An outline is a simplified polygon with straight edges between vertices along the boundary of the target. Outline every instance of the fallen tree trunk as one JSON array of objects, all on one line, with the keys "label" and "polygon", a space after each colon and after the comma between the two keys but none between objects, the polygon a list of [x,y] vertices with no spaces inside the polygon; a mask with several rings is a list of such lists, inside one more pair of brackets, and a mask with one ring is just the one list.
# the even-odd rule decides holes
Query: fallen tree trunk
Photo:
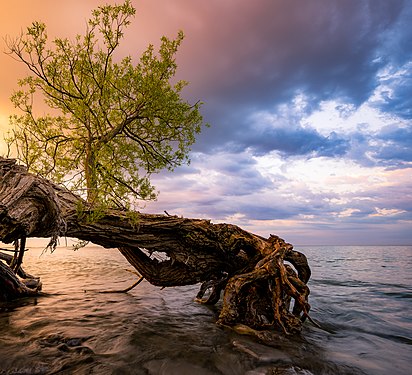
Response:
[{"label": "fallen tree trunk", "polygon": [[[0,158],[0,241],[7,243],[26,237],[51,237],[50,246],[55,247],[59,236],[73,237],[100,245],[107,248],[118,248],[132,266],[152,284],[165,287],[202,283],[197,299],[205,303],[216,304],[224,291],[223,302],[218,322],[223,325],[244,324],[255,329],[275,327],[287,333],[299,330],[309,311],[307,283],[311,274],[306,257],[280,238],[272,235],[267,239],[243,230],[237,226],[228,224],[213,224],[209,220],[191,219],[167,215],[146,214],[116,210],[94,210],[88,203],[69,191],[46,180],[28,173],[24,167],[16,164],[14,160]],[[162,253],[164,261],[157,260],[153,253]],[[209,297],[203,298],[207,290],[211,290]],[[4,276],[0,275],[0,282],[5,282]]]}]

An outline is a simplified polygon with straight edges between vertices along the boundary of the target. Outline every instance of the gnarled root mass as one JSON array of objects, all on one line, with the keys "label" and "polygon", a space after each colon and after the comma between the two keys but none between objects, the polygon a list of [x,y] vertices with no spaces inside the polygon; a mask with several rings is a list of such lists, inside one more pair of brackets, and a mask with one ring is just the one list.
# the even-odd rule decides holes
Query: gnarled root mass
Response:
[{"label": "gnarled root mass", "polygon": [[[309,291],[307,284],[311,274],[306,257],[280,238],[273,235],[267,238],[248,232],[234,225],[226,224],[213,224],[209,220],[189,219],[175,216],[134,213],[117,210],[96,210],[78,196],[42,178],[29,174],[25,168],[16,164],[13,160],[0,158],[0,240],[7,243],[27,237],[52,237],[51,246],[59,236],[66,236],[92,242],[107,248],[118,248],[132,266],[148,281],[154,285],[167,287],[202,283],[196,299],[206,304],[216,304],[224,294],[218,323],[224,326],[250,327],[254,332],[275,328],[286,333],[299,331],[310,310],[308,299]],[[0,275],[0,283],[7,282],[7,278]],[[9,267],[3,263],[2,268]],[[211,292],[205,297],[207,291]]]},{"label": "gnarled root mass", "polygon": [[[222,309],[217,324],[232,326],[242,324],[255,329],[267,329],[275,327],[286,333],[296,332],[300,330],[302,322],[307,318],[310,307],[308,302],[309,290],[306,284],[310,276],[310,270],[304,255],[293,250],[292,246],[286,243],[279,237],[271,235],[267,241],[268,247],[264,253],[271,252],[259,261],[250,272],[236,274],[227,281],[224,292]],[[289,261],[298,270],[299,274],[285,261]],[[215,290],[211,295],[216,294]],[[293,299],[293,306],[290,305]]]}]

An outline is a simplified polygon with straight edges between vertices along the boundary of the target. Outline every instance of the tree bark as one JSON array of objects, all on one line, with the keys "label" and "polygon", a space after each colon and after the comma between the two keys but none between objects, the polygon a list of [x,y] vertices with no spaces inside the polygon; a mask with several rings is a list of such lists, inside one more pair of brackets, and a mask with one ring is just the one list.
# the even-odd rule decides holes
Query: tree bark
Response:
[{"label": "tree bark", "polygon": [[[152,284],[165,287],[202,283],[197,299],[205,303],[216,304],[224,292],[218,324],[231,326],[242,324],[257,329],[276,328],[286,333],[298,331],[309,312],[307,283],[311,273],[305,256],[294,250],[292,246],[277,236],[272,235],[267,239],[230,224],[213,224],[209,220],[193,219],[167,215],[147,214],[117,210],[97,210],[84,200],[71,192],[46,180],[28,173],[25,167],[17,165],[14,160],[0,158],[0,241],[7,243],[26,237],[51,237],[50,246],[55,246],[58,236],[67,236],[89,241],[107,248],[118,248],[132,266]],[[203,298],[207,290],[211,290],[209,297]],[[0,282],[4,282],[4,277],[0,276]]]}]

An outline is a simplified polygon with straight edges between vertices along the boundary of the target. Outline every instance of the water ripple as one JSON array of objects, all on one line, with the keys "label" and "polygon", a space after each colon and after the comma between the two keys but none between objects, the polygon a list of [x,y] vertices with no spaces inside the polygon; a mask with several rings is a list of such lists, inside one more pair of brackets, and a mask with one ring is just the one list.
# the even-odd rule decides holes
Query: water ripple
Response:
[{"label": "water ripple", "polygon": [[127,294],[100,294],[99,290],[123,289],[135,281],[132,275],[123,269],[131,268],[117,251],[98,248],[81,249],[77,253],[59,248],[54,254],[40,255],[40,250],[32,249],[25,259],[25,267],[31,273],[41,276],[47,297],[25,299],[7,304],[0,304],[0,374],[154,374],[219,374],[228,375],[247,374],[252,375],[273,373],[288,375],[360,374],[383,375],[390,373],[405,375],[410,373],[412,325],[411,310],[412,282],[410,271],[412,264],[412,247],[387,248],[381,247],[306,247],[299,250],[306,254],[312,265],[313,276],[310,282],[311,294],[311,317],[321,325],[320,329],[307,322],[301,337],[280,337],[276,347],[264,346],[253,339],[215,326],[217,309],[193,303],[198,286],[160,289],[144,282]]}]

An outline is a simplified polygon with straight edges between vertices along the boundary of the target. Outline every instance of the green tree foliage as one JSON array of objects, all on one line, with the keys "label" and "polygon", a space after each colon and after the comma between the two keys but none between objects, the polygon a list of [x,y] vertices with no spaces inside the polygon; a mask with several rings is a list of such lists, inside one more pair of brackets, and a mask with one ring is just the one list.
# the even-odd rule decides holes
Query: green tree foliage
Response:
[{"label": "green tree foliage", "polygon": [[[150,181],[150,175],[163,169],[171,170],[188,161],[188,153],[197,133],[201,130],[203,120],[199,111],[200,103],[190,104],[181,98],[181,91],[188,82],[182,81],[171,83],[177,68],[175,56],[184,36],[181,31],[174,40],[162,37],[158,52],[150,44],[134,65],[131,55],[120,59],[115,56],[115,52],[135,11],[129,0],[122,4],[102,6],[93,11],[84,36],[79,35],[73,40],[56,38],[49,47],[45,23],[35,22],[17,39],[8,41],[9,52],[12,56],[26,65],[30,72],[29,76],[19,81],[20,90],[14,93],[11,100],[24,114],[10,117],[13,128],[7,141],[17,148],[18,157],[34,172],[75,189],[86,192],[89,203],[127,208],[138,199],[153,199],[157,195]],[[40,93],[51,110],[51,114],[36,116],[33,111],[33,99]]]}]

